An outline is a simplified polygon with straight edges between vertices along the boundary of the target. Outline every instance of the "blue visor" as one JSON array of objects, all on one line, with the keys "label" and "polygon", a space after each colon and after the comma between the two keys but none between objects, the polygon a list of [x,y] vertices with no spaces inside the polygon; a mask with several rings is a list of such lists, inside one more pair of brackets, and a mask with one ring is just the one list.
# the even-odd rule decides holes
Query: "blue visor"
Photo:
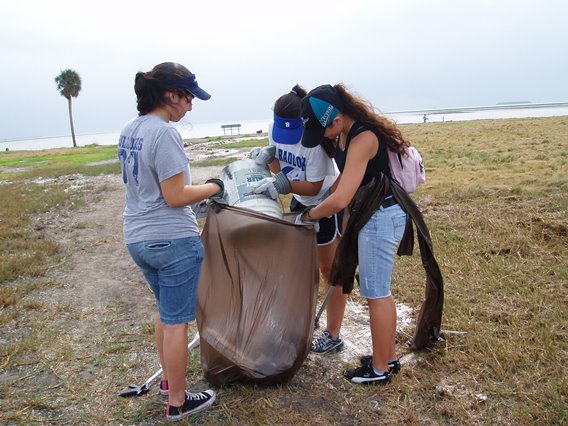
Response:
[{"label": "blue visor", "polygon": [[211,95],[198,86],[195,75],[188,76],[189,77],[181,79],[174,79],[162,81],[166,86],[171,87],[178,88],[183,90],[202,100],[208,100],[211,96]]},{"label": "blue visor", "polygon": [[282,118],[275,114],[274,115],[274,123],[272,127],[272,140],[277,143],[289,145],[293,145],[298,143],[302,140],[303,126],[302,118]]}]

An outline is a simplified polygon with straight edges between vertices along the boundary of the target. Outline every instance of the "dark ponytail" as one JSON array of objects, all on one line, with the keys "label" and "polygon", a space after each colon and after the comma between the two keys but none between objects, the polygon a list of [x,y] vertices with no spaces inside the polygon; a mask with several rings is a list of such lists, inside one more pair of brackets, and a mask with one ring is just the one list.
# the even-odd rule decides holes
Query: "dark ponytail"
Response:
[{"label": "dark ponytail", "polygon": [[291,90],[290,92],[285,94],[278,98],[273,107],[274,113],[280,117],[293,119],[300,118],[301,112],[301,104],[302,98],[306,96],[307,94],[306,90],[297,83]]},{"label": "dark ponytail", "polygon": [[135,77],[135,81],[134,88],[137,99],[137,108],[140,116],[146,115],[164,103],[164,96],[166,92],[173,90],[164,84],[164,81],[175,79],[181,79],[189,77],[193,74],[186,68],[179,64],[171,62],[166,62],[155,66],[150,72],[138,72]]},{"label": "dark ponytail", "polygon": [[148,114],[158,106],[162,104],[165,91],[159,81],[152,77],[151,73],[138,72],[136,75],[134,88],[137,98],[137,108],[140,116]]}]

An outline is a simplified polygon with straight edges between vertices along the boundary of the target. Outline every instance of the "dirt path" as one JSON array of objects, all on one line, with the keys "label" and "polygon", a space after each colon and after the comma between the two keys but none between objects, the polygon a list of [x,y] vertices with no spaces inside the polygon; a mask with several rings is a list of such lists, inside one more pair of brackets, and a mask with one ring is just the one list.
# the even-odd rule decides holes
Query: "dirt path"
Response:
[{"label": "dirt path", "polygon": [[[139,312],[148,311],[153,302],[153,298],[145,286],[143,277],[131,259],[123,243],[122,228],[122,214],[124,207],[124,197],[123,186],[119,176],[108,175],[96,177],[79,177],[73,185],[92,188],[95,197],[101,199],[75,210],[70,215],[61,215],[43,218],[43,225],[52,238],[61,245],[64,255],[63,264],[51,271],[51,276],[64,283],[69,290],[74,290],[58,296],[73,302],[74,307],[86,313],[96,314],[103,311],[113,304],[121,304],[126,315],[147,316]],[[218,176],[221,167],[206,167],[193,170],[194,183],[200,183],[212,176]]]},{"label": "dirt path", "polygon": [[[119,175],[107,175],[94,177],[74,176],[65,178],[70,184],[69,189],[88,190],[94,195],[87,196],[88,204],[74,209],[67,214],[47,214],[37,218],[36,228],[60,244],[62,261],[51,269],[46,278],[61,283],[56,287],[34,292],[34,298],[49,306],[57,306],[61,312],[56,316],[57,344],[45,346],[48,352],[41,355],[52,365],[49,372],[33,375],[38,386],[65,387],[64,396],[77,385],[77,393],[81,398],[61,413],[62,424],[73,424],[86,415],[97,425],[107,419],[133,405],[143,406],[137,398],[122,399],[117,397],[118,392],[132,382],[142,384],[159,366],[153,343],[153,317],[155,310],[154,298],[146,286],[143,276],[131,259],[124,245],[122,233],[122,214],[124,206],[124,189]],[[194,183],[199,183],[212,176],[218,176],[220,166],[193,170]],[[121,368],[117,369],[116,353],[124,353]],[[55,398],[58,393],[51,391],[47,398]],[[62,356],[63,352],[74,355]]]},{"label": "dirt path", "polygon": [[[107,175],[100,177],[84,177],[84,182],[78,184],[92,186],[96,194],[98,188],[102,190],[99,194],[100,201],[88,205],[68,216],[61,216],[51,224],[51,234],[63,247],[65,254],[66,273],[56,277],[76,286],[76,291],[70,297],[77,300],[79,306],[86,310],[90,310],[120,301],[125,304],[125,311],[139,311],[142,306],[147,309],[154,299],[144,285],[139,284],[145,280],[131,259],[124,245],[122,233],[122,214],[124,207],[124,191],[120,176]],[[202,183],[208,178],[218,176],[222,167],[207,167],[192,169],[193,183]],[[80,277],[80,281],[75,279]]]},{"label": "dirt path", "polygon": [[[63,284],[62,287],[39,293],[40,298],[50,299],[64,309],[57,321],[58,333],[64,343],[47,355],[52,361],[51,371],[35,378],[46,386],[58,386],[63,382],[68,387],[77,386],[78,401],[67,408],[58,419],[71,423],[85,416],[94,419],[94,423],[114,418],[120,412],[135,412],[144,408],[139,398],[118,398],[117,393],[130,383],[142,384],[159,366],[154,347],[152,320],[155,310],[153,297],[146,286],[142,275],[127,253],[122,236],[122,213],[124,206],[124,195],[120,176],[75,177],[70,186],[89,190],[93,194],[88,204],[65,215],[48,215],[38,218],[38,225],[47,235],[60,243],[63,255],[63,261],[49,272],[49,277]],[[338,374],[338,360],[349,362],[370,349],[370,333],[366,306],[349,301],[342,331],[347,336],[345,350],[333,357],[323,357],[311,354],[305,362],[301,374],[294,378],[308,386],[311,380],[320,380],[322,371],[332,379]],[[194,183],[201,183],[210,177],[219,175],[221,167],[192,168]],[[197,367],[187,382],[198,388],[208,387]],[[410,310],[399,306],[399,328],[409,327]],[[154,424],[162,419],[161,413],[158,417],[146,417],[143,424]],[[75,353],[62,362],[59,351]],[[159,405],[164,403],[154,394],[149,404]],[[319,323],[325,325],[325,312]],[[154,412],[162,412],[154,406]]]}]

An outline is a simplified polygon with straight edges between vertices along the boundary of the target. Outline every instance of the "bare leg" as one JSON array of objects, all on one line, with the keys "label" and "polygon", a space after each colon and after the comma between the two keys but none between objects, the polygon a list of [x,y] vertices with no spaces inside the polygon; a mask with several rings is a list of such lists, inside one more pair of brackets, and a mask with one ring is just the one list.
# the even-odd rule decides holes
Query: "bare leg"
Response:
[{"label": "bare leg", "polygon": [[187,346],[188,344],[188,325],[186,324],[171,325],[163,324],[163,350],[164,366],[168,373],[169,397],[169,404],[173,406],[182,406],[185,400],[185,390],[186,386],[185,375],[187,366],[188,356]]},{"label": "bare leg", "polygon": [[[347,295],[342,293],[342,288],[339,286],[333,290],[326,306],[327,323],[326,330],[330,332],[333,338],[337,338],[340,332],[345,310],[347,298]],[[332,243],[322,246],[318,246],[319,268],[324,280],[326,294],[330,287],[329,280],[333,261],[336,249],[339,243],[339,236]]]},{"label": "bare leg", "polygon": [[384,372],[388,372],[388,360],[393,359],[394,351],[396,327],[396,308],[393,297],[389,297],[377,299],[368,299],[373,353],[373,367]]},{"label": "bare leg", "polygon": [[396,358],[396,337],[397,317],[396,304],[393,297],[391,295],[390,299],[393,301],[390,304],[392,312],[391,315],[394,320],[394,326],[392,332],[392,337],[390,343],[390,348],[388,361],[397,359]]},{"label": "bare leg", "polygon": [[168,380],[167,372],[164,360],[163,349],[163,343],[164,339],[163,330],[163,323],[160,321],[159,314],[156,314],[155,319],[155,341],[159,356],[161,367],[162,365],[162,380]]}]

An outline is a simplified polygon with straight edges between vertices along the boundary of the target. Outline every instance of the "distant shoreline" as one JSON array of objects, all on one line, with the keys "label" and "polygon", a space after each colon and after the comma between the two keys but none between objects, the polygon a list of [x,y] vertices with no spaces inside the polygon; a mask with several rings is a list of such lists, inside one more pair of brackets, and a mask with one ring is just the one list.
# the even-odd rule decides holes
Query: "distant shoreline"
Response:
[{"label": "distant shoreline", "polygon": [[500,103],[496,105],[490,106],[461,107],[445,108],[410,110],[388,112],[384,114],[433,114],[431,115],[441,114],[462,113],[483,111],[500,110],[528,109],[545,108],[568,108],[568,102],[537,103],[525,102],[520,103]]},{"label": "distant shoreline", "polygon": [[[509,110],[524,110],[550,108],[552,109],[559,108],[568,108],[568,102],[559,102],[533,103],[529,101],[519,101],[515,102],[502,102],[495,105],[474,106],[439,108],[433,108],[406,110],[390,111],[380,111],[383,115],[388,116],[399,115],[403,116],[416,115],[422,116],[423,114],[430,115],[453,114],[458,114],[474,112]],[[35,140],[42,140],[72,137],[69,133],[64,135],[44,136],[27,136],[21,137],[0,139],[0,143],[6,143]],[[119,132],[100,132],[75,134],[80,137],[115,134]],[[190,123],[190,126],[218,126],[221,130],[222,122],[217,123]],[[242,123],[252,123],[267,122],[270,120],[243,120]],[[216,135],[209,135],[206,137],[217,137],[222,135],[218,134]],[[559,115],[567,115],[568,114],[557,114]],[[514,119],[519,117],[510,117]],[[194,138],[199,138],[199,135]],[[227,121],[222,123],[229,123]]]},{"label": "distant shoreline", "polygon": [[[444,108],[400,111],[381,113],[398,125],[409,124],[467,121],[479,120],[533,118],[560,116],[568,116],[568,102],[556,102],[552,103],[524,103],[471,107]],[[210,138],[235,138],[250,135],[267,134],[270,119],[241,121],[238,134],[224,134],[223,127],[228,121],[221,123],[203,123],[181,122],[176,126],[183,140],[198,140]],[[0,141],[0,151],[9,150],[38,150],[72,146],[71,135],[63,136],[48,136],[32,138],[5,139]],[[77,134],[77,146],[100,145],[114,145],[118,139],[119,131],[110,133]]]}]

